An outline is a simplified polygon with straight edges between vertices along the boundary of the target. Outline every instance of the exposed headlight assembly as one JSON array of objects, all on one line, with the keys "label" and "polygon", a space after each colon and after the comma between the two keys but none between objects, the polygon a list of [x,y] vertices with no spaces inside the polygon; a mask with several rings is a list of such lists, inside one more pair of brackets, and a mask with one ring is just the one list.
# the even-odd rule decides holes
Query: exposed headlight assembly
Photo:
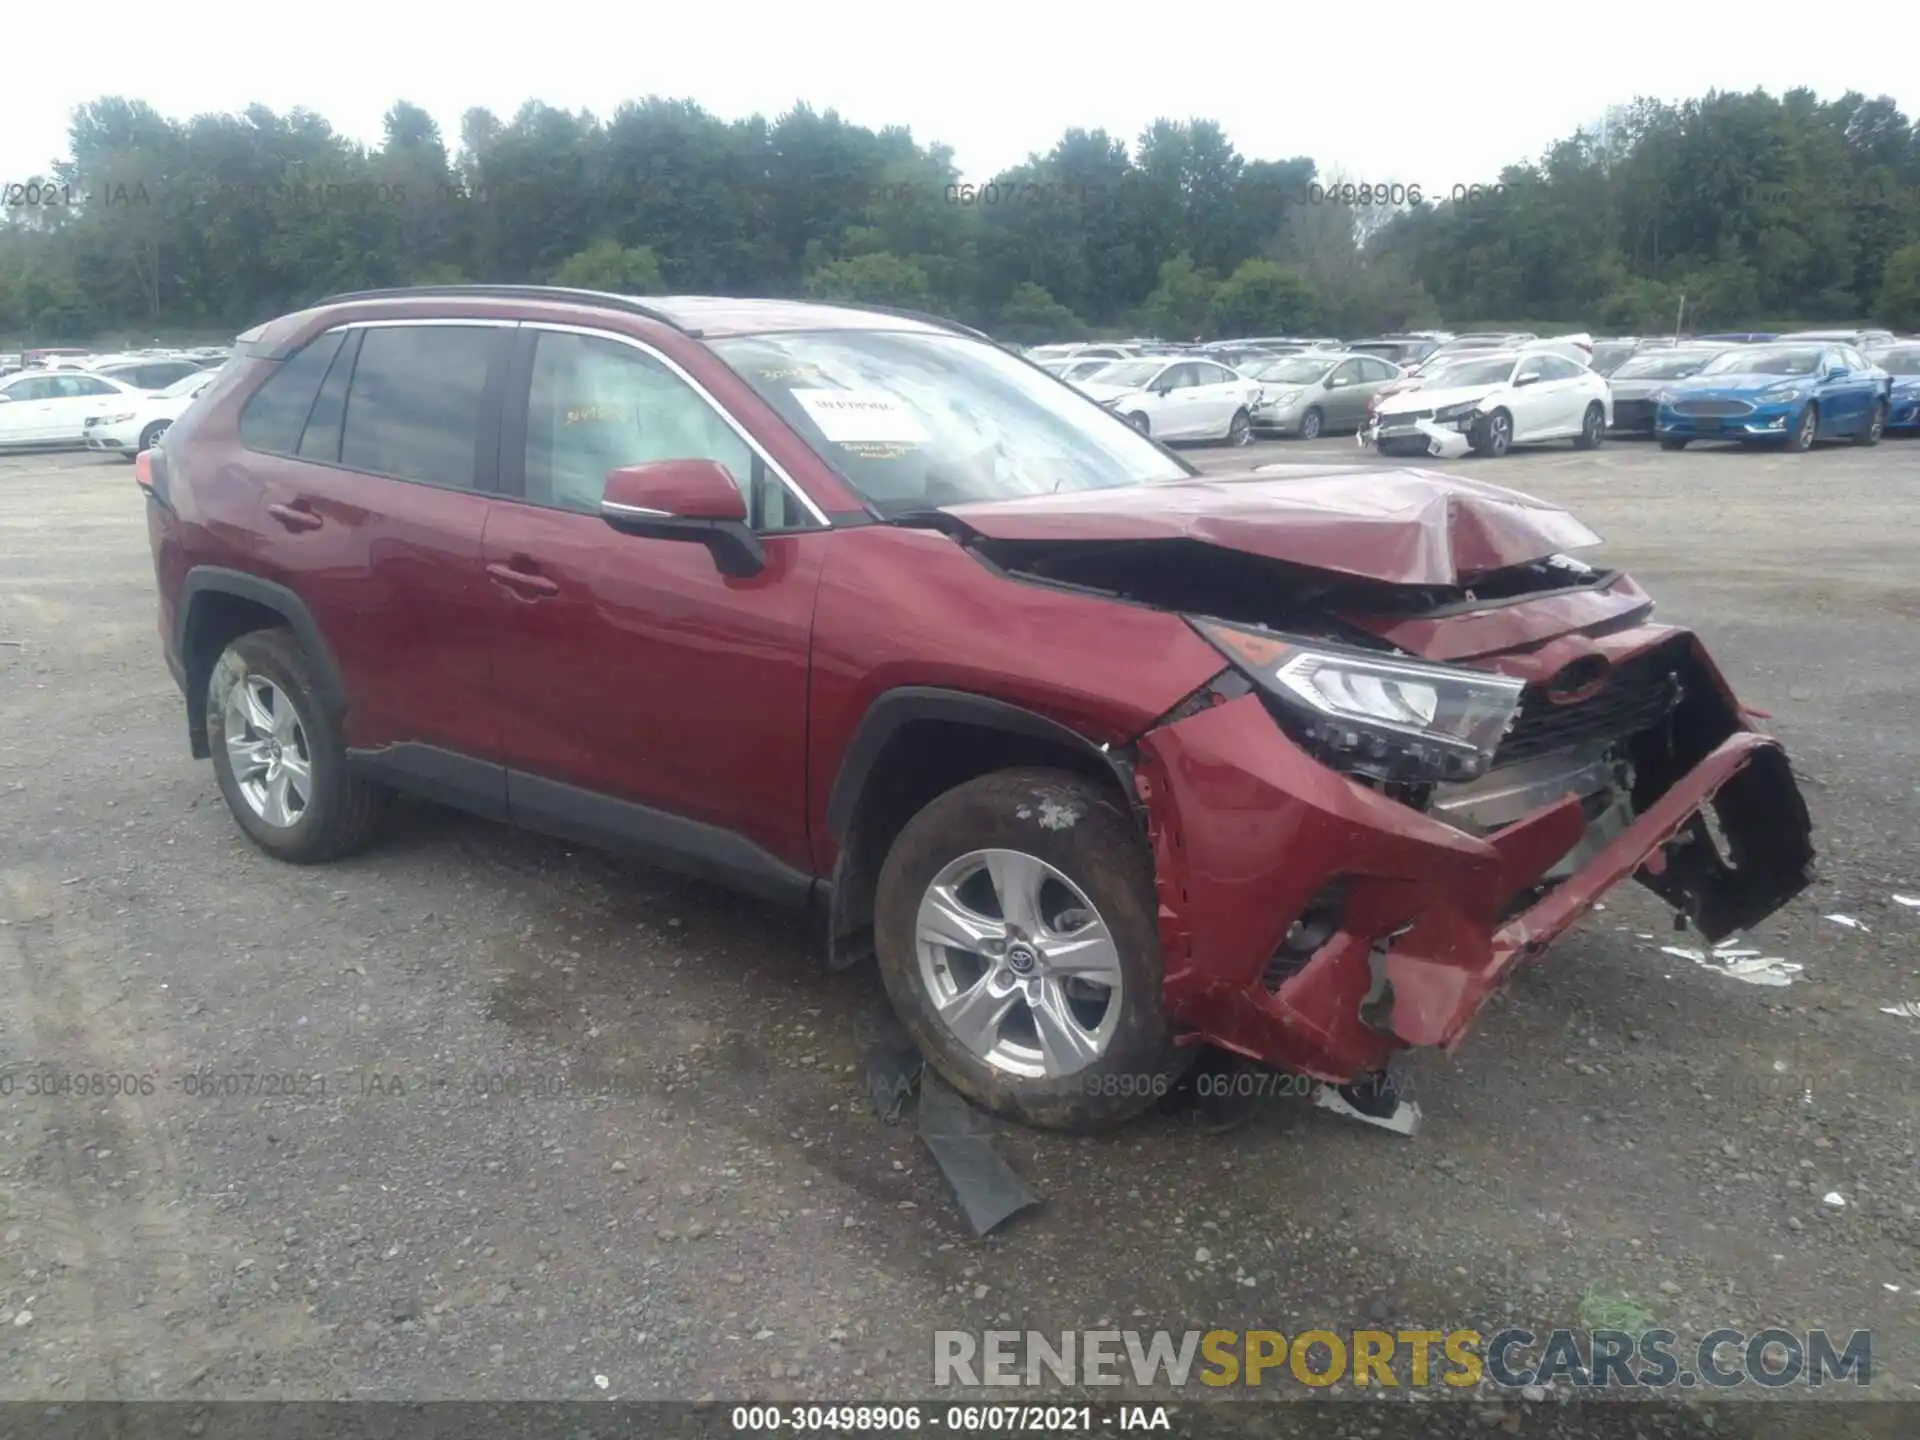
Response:
[{"label": "exposed headlight assembly", "polygon": [[1277,703],[1271,707],[1291,734],[1333,768],[1396,782],[1431,783],[1472,779],[1486,772],[1520,705],[1525,682],[1485,671],[1426,663],[1190,617],[1196,629]]},{"label": "exposed headlight assembly", "polygon": [[1473,416],[1478,412],[1480,401],[1469,401],[1446,406],[1436,411],[1433,417],[1434,421],[1441,424],[1456,422]]}]

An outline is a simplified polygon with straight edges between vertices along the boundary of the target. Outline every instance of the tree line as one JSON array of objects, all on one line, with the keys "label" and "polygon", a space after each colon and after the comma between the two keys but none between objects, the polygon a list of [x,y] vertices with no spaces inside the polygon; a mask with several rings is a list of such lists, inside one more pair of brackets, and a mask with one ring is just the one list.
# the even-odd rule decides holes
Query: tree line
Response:
[{"label": "tree line", "polygon": [[1614,332],[1691,328],[1759,328],[1788,321],[1867,321],[1920,329],[1920,130],[1888,98],[1713,93],[1678,105],[1641,99],[1496,177],[1428,195],[1417,185],[1323,174],[1311,158],[1247,159],[1212,120],[1158,120],[1133,141],[1079,128],[986,183],[962,180],[947,147],[800,106],[774,119],[721,120],[691,102],[648,97],[603,119],[531,102],[510,120],[470,110],[453,147],[419,106],[394,104],[377,147],[354,142],[306,110],[166,118],[138,99],[102,98],[75,110],[67,154],[47,174],[0,185],[0,335],[19,343],[232,332],[331,292],[434,281],[548,282],[641,293],[801,295],[938,310],[1015,342],[1143,332],[1167,336],[1362,332],[1430,324],[1550,323]]}]

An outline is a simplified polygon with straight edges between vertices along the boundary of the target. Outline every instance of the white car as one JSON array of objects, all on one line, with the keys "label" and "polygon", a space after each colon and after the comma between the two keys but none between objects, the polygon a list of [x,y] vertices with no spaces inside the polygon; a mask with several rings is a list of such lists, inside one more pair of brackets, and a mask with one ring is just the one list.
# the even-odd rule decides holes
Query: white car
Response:
[{"label": "white car", "polygon": [[1581,450],[1599,447],[1612,423],[1612,396],[1606,380],[1582,364],[1549,350],[1530,349],[1462,357],[1423,377],[1421,387],[1381,399],[1372,423],[1360,433],[1361,444],[1372,443],[1384,454],[1428,454],[1450,459],[1471,451],[1482,456],[1501,457],[1512,445],[1569,439]]},{"label": "white car", "polygon": [[121,401],[132,403],[148,398],[147,393],[108,377],[70,371],[29,370],[0,379],[0,448],[34,446],[77,446],[83,443],[86,421],[106,406]]},{"label": "white car", "polygon": [[83,439],[87,449],[116,453],[131,461],[142,451],[153,448],[158,439],[216,377],[216,370],[203,370],[187,376],[155,394],[128,396],[128,403],[111,402],[105,411],[87,418],[83,425]]},{"label": "white car", "polygon": [[1160,440],[1225,440],[1238,446],[1252,439],[1251,411],[1262,395],[1262,386],[1223,365],[1202,359],[1144,358],[1116,362],[1073,384],[1085,394],[1123,417],[1142,432]]}]

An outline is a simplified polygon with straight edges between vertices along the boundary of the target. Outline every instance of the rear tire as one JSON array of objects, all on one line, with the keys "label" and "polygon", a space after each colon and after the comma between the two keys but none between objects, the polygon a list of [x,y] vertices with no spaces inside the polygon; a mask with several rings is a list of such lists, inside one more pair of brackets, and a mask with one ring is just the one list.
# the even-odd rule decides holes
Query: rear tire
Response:
[{"label": "rear tire", "polygon": [[1574,448],[1581,450],[1593,450],[1600,447],[1605,437],[1605,418],[1604,409],[1598,401],[1590,404],[1584,416],[1581,432],[1574,439]]},{"label": "rear tire", "polygon": [[[1021,768],[982,775],[937,797],[906,824],[889,851],[879,878],[875,910],[876,945],[883,984],[902,1023],[935,1070],[957,1090],[988,1111],[1041,1128],[1082,1131],[1108,1126],[1146,1109],[1169,1091],[1197,1051],[1175,1045],[1164,1010],[1153,866],[1142,836],[1115,796],[1083,777],[1057,769]],[[1110,942],[1106,981],[1090,982],[1053,969],[1061,936],[1101,924]],[[930,902],[934,919],[959,907],[981,948],[926,940]],[[1056,1043],[1063,1011],[1075,1022],[1077,1040],[1093,1035],[1077,1052]],[[1042,875],[1023,914],[1017,877]],[[986,869],[986,855],[1005,872]]]},{"label": "rear tire", "polygon": [[322,692],[308,658],[290,631],[270,628],[239,636],[222,653],[208,680],[208,739],[218,784],[240,828],[265,852],[290,863],[314,863],[337,858],[363,846],[373,833],[377,797],[373,788],[350,772],[340,731],[320,699]]},{"label": "rear tire", "polygon": [[1225,440],[1230,446],[1241,447],[1250,443],[1253,437],[1250,418],[1246,410],[1237,410],[1231,418]]}]

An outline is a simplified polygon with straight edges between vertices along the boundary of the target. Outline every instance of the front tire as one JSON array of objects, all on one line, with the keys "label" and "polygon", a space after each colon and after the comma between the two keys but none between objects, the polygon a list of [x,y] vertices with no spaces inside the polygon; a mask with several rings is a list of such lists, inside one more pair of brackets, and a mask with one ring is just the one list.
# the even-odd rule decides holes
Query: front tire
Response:
[{"label": "front tire", "polygon": [[1151,435],[1149,417],[1143,412],[1136,411],[1129,413],[1126,417],[1127,421],[1142,435]]},{"label": "front tire", "polygon": [[1604,409],[1600,403],[1594,402],[1587,408],[1580,433],[1574,438],[1574,447],[1579,450],[1593,450],[1600,447],[1605,437],[1605,420]]},{"label": "front tire", "polygon": [[1496,409],[1481,422],[1473,442],[1473,450],[1476,455],[1487,458],[1500,458],[1507,454],[1512,442],[1513,426],[1511,415],[1503,409]]},{"label": "front tire", "polygon": [[244,634],[226,647],[208,680],[208,739],[217,780],[236,821],[255,844],[276,858],[293,863],[318,863],[350,853],[371,838],[375,812],[373,788],[350,772],[341,735],[323,703],[311,664],[290,630],[270,629]]},{"label": "front tire", "polygon": [[140,434],[137,449],[141,451],[152,449],[159,439],[170,427],[170,421],[157,421],[148,425]]},{"label": "front tire", "polygon": [[1870,413],[1868,427],[1854,437],[1856,445],[1871,447],[1879,444],[1884,432],[1887,408],[1884,402],[1876,400]]},{"label": "front tire", "polygon": [[1797,418],[1787,443],[1788,450],[1795,453],[1805,453],[1811,449],[1817,436],[1818,424],[1818,411],[1816,405],[1809,403]]},{"label": "front tire", "polygon": [[935,1070],[957,1090],[990,1112],[1043,1128],[1085,1132],[1137,1114],[1168,1092],[1196,1052],[1175,1046],[1162,1006],[1156,896],[1151,858],[1133,822],[1108,791],[1070,772],[1025,768],[990,773],[945,792],[910,820],[893,843],[879,877],[875,911],[876,946],[886,991],[903,1024]]}]

